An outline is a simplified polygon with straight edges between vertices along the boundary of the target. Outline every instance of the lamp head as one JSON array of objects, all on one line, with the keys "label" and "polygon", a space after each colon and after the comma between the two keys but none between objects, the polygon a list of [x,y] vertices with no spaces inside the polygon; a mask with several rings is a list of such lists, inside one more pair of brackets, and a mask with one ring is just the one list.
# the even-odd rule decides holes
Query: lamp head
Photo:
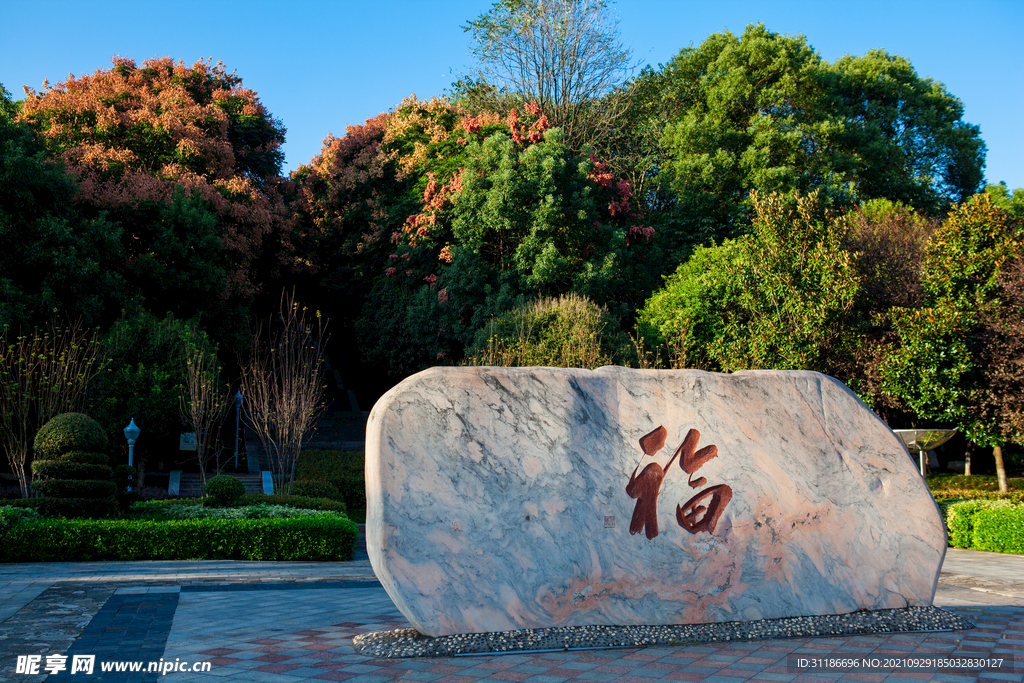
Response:
[{"label": "lamp head", "polygon": [[129,445],[133,445],[138,437],[141,431],[138,426],[134,422],[134,418],[132,418],[129,425],[124,429],[124,433]]}]

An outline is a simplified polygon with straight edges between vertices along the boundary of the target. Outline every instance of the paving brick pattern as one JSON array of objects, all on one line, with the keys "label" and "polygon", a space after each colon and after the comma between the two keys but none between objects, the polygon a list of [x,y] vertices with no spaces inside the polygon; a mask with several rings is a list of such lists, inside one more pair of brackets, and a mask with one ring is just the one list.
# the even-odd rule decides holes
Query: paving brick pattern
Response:
[{"label": "paving brick pattern", "polygon": [[[356,655],[350,643],[353,636],[370,631],[409,627],[380,587],[337,591],[297,590],[292,592],[198,593],[183,595],[165,656],[211,661],[216,676],[239,681],[347,681],[369,683],[399,679],[448,682],[490,680],[553,683],[567,680],[640,682],[655,679],[725,683],[749,680],[808,681],[848,680],[885,681],[935,680],[950,683],[981,678],[1022,682],[1024,672],[1024,606],[960,608],[956,611],[979,625],[969,632],[873,635],[833,638],[809,638],[710,645],[694,645],[426,659],[370,659]],[[797,668],[799,658],[998,657],[1010,659],[1016,654],[1020,660],[1003,672],[923,672],[909,669],[871,673],[844,671],[818,672]],[[239,626],[238,612],[256,603],[275,627]],[[208,680],[209,674],[170,674],[169,680],[191,681]]]},{"label": "paving brick pattern", "polygon": [[[1024,681],[1024,601],[1019,594],[1024,557],[951,550],[943,577],[962,577],[951,581],[941,578],[935,603],[957,611],[978,626],[967,632],[876,635],[658,647],[425,659],[372,659],[355,654],[350,639],[361,633],[409,626],[375,579],[366,560],[348,563],[251,563],[229,562],[70,563],[0,565],[0,682],[34,683],[47,677],[18,675],[13,671],[16,655],[94,654],[98,663],[107,659],[190,663],[209,662],[208,673],[128,674],[115,672],[51,676],[55,680],[147,681],[209,681],[219,679],[264,683],[345,680],[362,683],[400,679],[427,681],[649,681],[653,679],[723,683],[751,680],[798,681],[940,681],[948,683]],[[1017,658],[1003,671],[816,671],[798,668],[796,660],[826,657],[960,656]]]},{"label": "paving brick pattern", "polygon": [[[178,592],[173,590],[163,591],[118,592],[111,596],[66,652],[69,662],[75,654],[95,655],[98,661],[130,660],[135,661],[157,661],[163,656],[167,638],[177,606]],[[159,675],[105,673],[95,667],[92,676],[80,671],[71,675],[69,667],[66,671],[48,676],[47,681],[73,681],[87,683],[98,681],[148,681],[157,679]]]}]

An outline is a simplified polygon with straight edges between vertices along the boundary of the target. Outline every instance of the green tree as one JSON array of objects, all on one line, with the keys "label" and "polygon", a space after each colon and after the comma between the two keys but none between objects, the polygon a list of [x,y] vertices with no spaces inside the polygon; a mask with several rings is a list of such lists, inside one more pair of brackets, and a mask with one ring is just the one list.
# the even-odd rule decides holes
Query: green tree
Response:
[{"label": "green tree", "polygon": [[124,279],[135,303],[158,316],[172,315],[178,319],[196,319],[204,330],[231,348],[242,348],[246,340],[247,319],[252,297],[232,290],[230,280],[232,267],[230,255],[218,233],[218,220],[208,202],[197,196],[189,196],[179,187],[169,202],[141,202],[130,211],[119,211],[121,218],[134,225],[145,225],[145,230],[136,230],[123,267]]},{"label": "green tree", "polygon": [[135,449],[135,465],[139,471],[139,485],[143,486],[146,460],[149,456],[169,451],[176,452],[180,433],[179,404],[182,391],[188,387],[188,365],[197,353],[214,358],[217,349],[194,321],[179,320],[170,315],[162,319],[148,312],[137,309],[126,313],[112,327],[102,340],[103,353],[108,363],[105,371],[97,377],[95,384],[96,407],[92,412],[116,444],[124,445],[122,431],[132,418],[141,430]]},{"label": "green tree", "polygon": [[876,48],[863,56],[844,56],[828,68],[829,108],[842,125],[836,144],[852,161],[847,174],[861,200],[883,197],[902,202],[925,212],[933,212],[967,200],[982,188],[985,150],[979,127],[962,121],[964,110],[962,102],[947,91],[941,83],[920,77],[907,59]]},{"label": "green tree", "polygon": [[1013,317],[1006,304],[1015,300],[1002,290],[1000,279],[1008,265],[1021,255],[1024,244],[1024,227],[993,202],[988,195],[982,194],[971,198],[952,212],[929,240],[923,271],[923,281],[926,307],[918,309],[893,309],[893,325],[901,340],[883,366],[884,389],[906,401],[920,417],[956,426],[973,444],[997,448],[997,468],[1002,471],[1001,448],[1007,440],[1021,437],[1010,424],[982,408],[983,404],[991,402],[990,392],[1001,390],[986,383],[983,319],[987,317],[996,320]]},{"label": "green tree", "polygon": [[[373,138],[359,153],[347,154],[348,165],[329,166],[324,158],[302,178],[309,208],[303,220],[349,231],[345,239],[353,248],[334,262],[343,263],[367,285],[356,330],[363,357],[399,377],[439,362],[457,362],[480,328],[493,316],[537,298],[575,292],[609,308],[611,315],[626,319],[651,288],[657,273],[648,263],[657,259],[656,239],[650,227],[641,224],[631,208],[629,182],[619,182],[597,158],[571,152],[559,130],[548,128],[539,106],[530,104],[523,113],[469,115],[442,101],[408,101],[390,116],[379,143]],[[356,190],[357,202],[333,201],[329,187],[350,185],[354,181],[371,186]],[[351,216],[371,214],[371,225],[350,223]],[[395,194],[376,194],[385,186],[396,190]]]},{"label": "green tree", "polygon": [[679,266],[676,271],[665,279],[664,285],[647,300],[638,315],[637,326],[638,341],[644,352],[654,354],[653,365],[666,365],[672,368],[696,368],[713,371],[721,371],[719,346],[726,337],[726,320],[738,309],[741,292],[739,282],[734,276],[741,266],[745,246],[743,240],[725,240],[722,245],[696,248],[691,257]]},{"label": "green tree", "polygon": [[990,184],[986,186],[985,191],[991,198],[993,203],[1001,208],[1005,211],[1012,217],[1016,219],[1024,218],[1024,188],[1016,188],[1011,194],[1004,181],[997,184]]},{"label": "green tree", "polygon": [[846,233],[842,222],[824,211],[816,195],[796,199],[795,206],[780,195],[760,196],[755,192],[752,197],[755,213],[752,231],[745,241],[745,253],[734,274],[740,281],[739,307],[726,321],[726,342],[722,351],[723,366],[731,370],[752,368],[807,369],[829,373],[836,361],[856,343],[849,319],[859,287],[859,280],[854,255],[845,248]]},{"label": "green tree", "polygon": [[862,57],[844,57],[832,65],[820,58],[803,36],[783,36],[753,24],[739,37],[727,32],[711,35],[698,47],[684,49],[657,74],[643,76],[661,87],[661,97],[652,97],[644,123],[663,121],[662,143],[668,154],[664,166],[677,196],[678,229],[716,240],[745,232],[752,216],[749,191],[806,193],[818,189],[826,206],[885,197],[929,212],[962,200],[980,189],[985,150],[978,128],[962,121],[963,105],[940,84],[919,77],[906,59],[875,50]]},{"label": "green tree", "polygon": [[928,241],[938,223],[937,219],[926,218],[906,205],[884,199],[875,199],[863,203],[843,217],[847,230],[847,250],[858,254],[857,265],[860,278],[860,287],[855,304],[854,324],[861,342],[839,362],[834,374],[845,382],[889,424],[912,424],[917,418],[913,411],[899,398],[882,389],[881,367],[891,348],[900,341],[892,326],[891,312],[894,308],[915,309],[922,307],[924,295],[921,280],[921,265],[924,260]]},{"label": "green tree", "polygon": [[[1019,444],[1024,440],[1024,383],[1024,280],[1024,258],[1018,255],[1003,268],[998,280],[998,304],[984,309],[981,314],[981,325],[976,335],[979,349],[978,364],[983,373],[983,379],[972,408],[974,416],[980,423],[991,425],[993,432]],[[1000,490],[1008,490],[1001,443],[993,446]]]},{"label": "green tree", "polygon": [[651,297],[640,316],[640,334],[648,334],[666,346],[665,353],[670,362],[729,371],[760,368],[814,370],[834,374],[838,362],[856,346],[856,334],[851,318],[860,284],[855,255],[846,249],[846,224],[826,211],[817,195],[790,199],[778,194],[762,196],[755,192],[752,197],[755,216],[751,232],[740,240],[695,252],[696,263],[683,265],[660,292]]}]

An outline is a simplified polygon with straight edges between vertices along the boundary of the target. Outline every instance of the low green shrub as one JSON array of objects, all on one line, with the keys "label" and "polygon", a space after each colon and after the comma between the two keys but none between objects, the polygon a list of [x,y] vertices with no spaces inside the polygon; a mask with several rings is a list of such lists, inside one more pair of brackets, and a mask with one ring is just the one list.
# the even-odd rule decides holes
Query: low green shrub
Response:
[{"label": "low green shrub", "polygon": [[[281,506],[312,510],[327,511],[343,515],[347,512],[344,502],[323,498],[314,498],[302,496],[291,496],[279,494],[270,495],[262,494],[246,494],[236,499],[232,507],[249,507],[258,505]],[[204,505],[207,499],[179,499],[151,500],[134,503],[129,511],[134,515],[145,515],[151,513],[159,514],[164,508],[186,505]]]},{"label": "low green shrub", "polygon": [[315,498],[303,496],[286,495],[247,494],[236,500],[236,505],[256,505],[260,504],[273,505],[279,505],[300,508],[335,512],[336,513],[347,513],[345,502],[324,498]]},{"label": "low green shrub", "polygon": [[363,451],[312,450],[301,452],[296,469],[296,483],[308,481],[326,482],[336,487],[348,510],[366,510],[364,465],[365,455]]},{"label": "low green shrub", "polygon": [[68,480],[109,480],[113,473],[113,469],[106,465],[58,460],[37,460],[32,463],[31,468],[33,473],[39,476]]},{"label": "low green shrub", "polygon": [[63,461],[101,465],[109,465],[110,459],[108,455],[104,453],[91,452],[76,450],[50,456],[50,460],[57,461]]},{"label": "low green shrub", "polygon": [[31,508],[8,506],[2,506],[0,509],[0,536],[1,538],[8,528],[20,522],[32,521],[40,518],[40,516],[35,510]]},{"label": "low green shrub", "polygon": [[278,505],[256,504],[257,505],[230,507],[211,507],[181,500],[181,504],[172,506],[151,506],[133,509],[133,518],[140,519],[167,520],[172,519],[199,519],[203,518],[224,519],[243,519],[284,518],[302,516],[313,516],[325,514],[325,511]]},{"label": "low green shrub", "polygon": [[286,560],[321,561],[344,561],[353,558],[358,527],[348,519],[332,514],[274,519],[201,519],[162,521],[142,520],[45,520],[29,521],[11,526],[0,549],[0,560],[8,562],[115,560],[183,560],[228,559],[260,561]]},{"label": "low green shrub", "polygon": [[100,498],[111,497],[116,494],[116,488],[114,482],[110,481],[93,480],[48,479],[32,482],[30,487],[46,496],[62,499],[75,498]]},{"label": "low green shrub", "polygon": [[119,509],[116,501],[113,497],[97,498],[62,498],[39,497],[26,499],[14,499],[4,501],[5,505],[26,509],[32,509],[44,517],[63,518],[104,518],[115,516]]},{"label": "low green shrub", "polygon": [[130,509],[132,513],[164,508],[168,506],[173,506],[187,504],[201,504],[202,498],[167,498],[165,499],[158,499],[146,500],[133,503]]},{"label": "low green shrub", "polygon": [[[952,547],[1003,552],[1024,552],[1024,550],[1000,550],[996,549],[1013,547],[1024,548],[1024,529],[1019,522],[1024,511],[1024,506],[1015,505],[1005,500],[989,500],[979,499],[959,501],[940,506],[944,508],[944,515],[948,532],[949,543]],[[1003,528],[998,525],[1007,522]]]},{"label": "low green shrub", "polygon": [[212,498],[215,505],[230,506],[240,497],[245,494],[245,488],[241,481],[236,478],[229,475],[217,475],[206,482],[204,489],[205,493]]},{"label": "low green shrub", "polygon": [[325,481],[295,481],[292,486],[291,495],[318,498],[326,498],[334,500],[343,500],[337,488],[333,485]]},{"label": "low green shrub", "polygon": [[43,425],[37,433],[34,442],[34,450],[49,456],[53,456],[71,451],[104,451],[107,446],[107,437],[99,423],[90,417],[80,413],[64,413],[56,416]]},{"label": "low green shrub", "polygon": [[1024,506],[1005,506],[977,512],[974,528],[973,547],[978,550],[1009,553],[1024,554]]}]

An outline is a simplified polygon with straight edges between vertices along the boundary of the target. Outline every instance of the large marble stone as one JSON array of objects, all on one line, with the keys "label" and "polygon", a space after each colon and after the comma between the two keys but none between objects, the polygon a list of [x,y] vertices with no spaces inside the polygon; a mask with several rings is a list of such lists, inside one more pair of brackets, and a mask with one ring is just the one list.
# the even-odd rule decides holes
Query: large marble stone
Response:
[{"label": "large marble stone", "polygon": [[416,629],[430,636],[588,624],[670,624],[761,619],[931,604],[947,544],[938,509],[898,438],[843,384],[818,372],[752,371],[728,375],[693,371],[646,371],[607,367],[595,371],[545,368],[433,368],[406,379],[381,398],[370,415],[366,438],[367,546],[374,571],[398,607]]}]

